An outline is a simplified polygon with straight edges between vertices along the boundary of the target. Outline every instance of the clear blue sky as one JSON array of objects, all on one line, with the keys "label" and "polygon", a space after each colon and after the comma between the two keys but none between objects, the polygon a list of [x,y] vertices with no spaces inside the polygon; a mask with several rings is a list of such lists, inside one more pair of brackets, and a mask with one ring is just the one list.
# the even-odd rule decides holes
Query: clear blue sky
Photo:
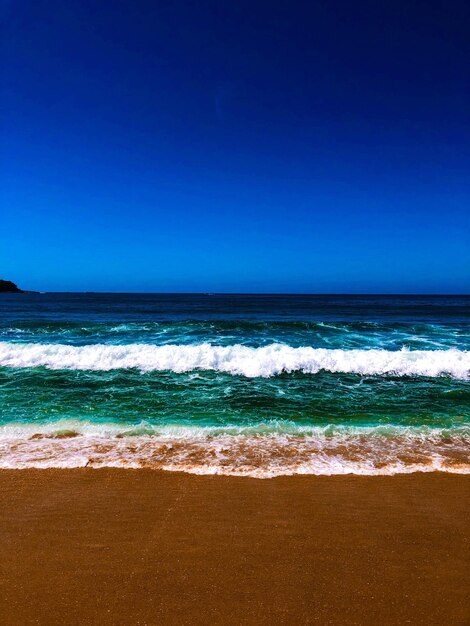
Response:
[{"label": "clear blue sky", "polygon": [[206,1],[2,0],[2,97],[0,278],[11,279],[24,288],[41,290],[164,291],[362,292],[470,292],[470,3],[462,1],[345,2]]}]

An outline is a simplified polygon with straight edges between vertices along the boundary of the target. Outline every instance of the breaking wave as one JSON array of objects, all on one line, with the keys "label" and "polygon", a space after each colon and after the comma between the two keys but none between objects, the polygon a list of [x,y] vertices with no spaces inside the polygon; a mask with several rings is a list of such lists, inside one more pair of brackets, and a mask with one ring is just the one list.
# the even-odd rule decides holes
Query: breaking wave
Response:
[{"label": "breaking wave", "polygon": [[446,376],[461,379],[470,379],[470,351],[454,349],[442,350],[399,350],[393,351],[378,349],[334,349],[303,347],[293,347],[283,344],[274,344],[255,348],[243,345],[219,346],[206,343],[194,345],[163,345],[139,344],[117,345],[96,344],[81,346],[73,346],[61,344],[16,343],[0,342],[0,366],[15,368],[45,367],[51,369],[92,370],[136,369],[143,372],[154,371],[172,371],[178,373],[194,370],[211,370],[249,377],[268,377],[296,371],[313,374],[323,370],[334,373],[352,373],[368,375],[423,376],[429,377]]}]

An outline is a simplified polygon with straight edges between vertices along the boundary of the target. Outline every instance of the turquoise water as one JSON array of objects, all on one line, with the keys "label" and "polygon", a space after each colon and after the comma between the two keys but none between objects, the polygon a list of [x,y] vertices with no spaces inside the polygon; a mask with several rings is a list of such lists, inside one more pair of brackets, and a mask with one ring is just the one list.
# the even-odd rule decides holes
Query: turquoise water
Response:
[{"label": "turquoise water", "polygon": [[465,472],[469,470],[470,414],[470,297],[157,295],[149,294],[3,294],[0,301],[0,465],[4,467],[140,466],[201,472],[268,476],[293,473],[333,474],[349,472],[371,474],[440,470]]}]

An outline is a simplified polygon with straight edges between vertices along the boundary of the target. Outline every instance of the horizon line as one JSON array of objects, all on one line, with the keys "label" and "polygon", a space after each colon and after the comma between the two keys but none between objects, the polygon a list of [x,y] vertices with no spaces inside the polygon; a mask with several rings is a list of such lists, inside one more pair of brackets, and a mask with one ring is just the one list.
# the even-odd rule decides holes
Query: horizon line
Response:
[{"label": "horizon line", "polygon": [[95,294],[124,295],[189,295],[212,296],[222,295],[245,296],[420,296],[424,297],[435,296],[445,296],[468,297],[470,293],[440,292],[429,293],[425,292],[421,293],[415,292],[257,292],[253,291],[249,292],[213,291],[103,291],[95,290],[57,291],[53,290],[49,291],[28,290],[26,289],[19,293],[11,292],[4,292],[10,295],[19,295],[32,294],[36,295],[57,294],[87,294],[91,295]]}]

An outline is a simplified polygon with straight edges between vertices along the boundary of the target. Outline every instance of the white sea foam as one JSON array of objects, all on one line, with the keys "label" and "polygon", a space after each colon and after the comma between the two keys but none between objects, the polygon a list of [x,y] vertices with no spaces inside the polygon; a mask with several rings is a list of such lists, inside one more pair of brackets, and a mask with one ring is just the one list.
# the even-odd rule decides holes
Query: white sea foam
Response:
[{"label": "white sea foam", "polygon": [[64,420],[44,425],[16,424],[0,427],[0,468],[32,468],[118,467],[127,468],[146,468],[204,474],[218,474],[267,478],[275,476],[297,474],[327,475],[344,474],[373,475],[438,471],[470,474],[470,427],[444,429],[424,427],[402,427],[392,426],[358,427],[331,426],[317,427],[299,426],[289,422],[270,422],[253,427],[201,427],[175,424],[160,427],[144,423],[133,428],[113,423],[103,424]]},{"label": "white sea foam", "polygon": [[24,368],[41,366],[52,369],[93,370],[136,369],[144,372],[165,370],[180,373],[195,370],[212,370],[250,377],[270,377],[286,372],[302,372],[312,374],[322,371],[352,373],[371,375],[423,376],[434,377],[443,375],[461,379],[470,379],[470,351],[454,349],[444,350],[411,350],[390,351],[379,349],[329,349],[306,347],[292,347],[281,343],[255,348],[241,345],[219,346],[206,343],[195,345],[157,345],[143,344],[113,345],[99,344],[75,346],[61,344],[19,343],[0,342],[0,367]]}]

